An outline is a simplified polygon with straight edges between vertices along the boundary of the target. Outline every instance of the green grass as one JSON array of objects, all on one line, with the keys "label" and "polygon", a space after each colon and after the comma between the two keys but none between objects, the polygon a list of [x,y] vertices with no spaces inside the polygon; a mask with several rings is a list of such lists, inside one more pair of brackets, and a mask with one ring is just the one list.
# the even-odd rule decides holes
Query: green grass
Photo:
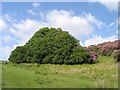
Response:
[{"label": "green grass", "polygon": [[2,80],[3,82],[2,84],[3,88],[118,88],[118,63],[115,63],[114,59],[111,57],[103,57],[99,56],[99,63],[95,64],[72,65],[55,65],[51,64],[41,65],[38,67],[38,65],[33,65],[31,66],[23,64],[19,64],[19,65],[11,63],[5,64],[3,64],[3,76]]},{"label": "green grass", "polygon": [[0,90],[2,89],[2,61],[0,59]]}]

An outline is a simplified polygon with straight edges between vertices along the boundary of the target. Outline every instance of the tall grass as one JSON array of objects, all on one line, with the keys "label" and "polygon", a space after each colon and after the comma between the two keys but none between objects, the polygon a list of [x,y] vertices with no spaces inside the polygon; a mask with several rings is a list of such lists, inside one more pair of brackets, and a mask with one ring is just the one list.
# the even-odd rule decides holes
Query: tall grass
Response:
[{"label": "tall grass", "polygon": [[0,59],[0,89],[2,89],[2,61]]},{"label": "tall grass", "polygon": [[[111,57],[99,56],[99,63],[95,64],[91,64],[75,65],[63,65],[45,64],[41,64],[38,68],[38,65],[34,64],[33,64],[29,67],[28,65],[24,64],[18,64],[20,65],[12,64],[4,64],[3,67],[3,87],[24,87],[32,87],[37,88],[35,87],[44,88],[82,88],[117,88],[118,86],[118,63],[115,63],[114,59]],[[21,79],[18,79],[19,78]],[[12,82],[13,81],[15,82]]]}]

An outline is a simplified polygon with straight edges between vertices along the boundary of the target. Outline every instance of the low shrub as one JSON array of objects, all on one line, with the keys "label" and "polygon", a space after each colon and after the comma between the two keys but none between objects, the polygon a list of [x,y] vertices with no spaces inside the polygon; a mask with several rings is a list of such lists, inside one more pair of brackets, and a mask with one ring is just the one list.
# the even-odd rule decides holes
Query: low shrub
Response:
[{"label": "low shrub", "polygon": [[120,50],[114,50],[112,54],[113,54],[113,56],[117,63],[118,62],[120,61]]},{"label": "low shrub", "polygon": [[86,48],[85,47],[85,51],[89,53],[92,60],[91,59],[91,63],[97,63],[98,61],[97,57],[98,59],[97,53],[93,51]]},{"label": "low shrub", "polygon": [[120,52],[119,54],[115,54],[114,57],[114,59],[117,61],[115,62],[119,62],[120,60]]}]

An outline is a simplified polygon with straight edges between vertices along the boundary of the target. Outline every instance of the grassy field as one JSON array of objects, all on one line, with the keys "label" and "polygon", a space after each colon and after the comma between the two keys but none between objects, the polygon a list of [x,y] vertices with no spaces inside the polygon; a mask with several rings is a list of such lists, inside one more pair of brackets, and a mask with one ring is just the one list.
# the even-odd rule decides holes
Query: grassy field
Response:
[{"label": "grassy field", "polygon": [[2,89],[2,61],[0,61],[0,90]]},{"label": "grassy field", "polygon": [[41,65],[38,67],[38,65],[32,65],[18,64],[20,65],[10,63],[2,65],[3,75],[2,79],[3,83],[2,84],[3,88],[118,88],[118,63],[115,63],[114,59],[111,57],[103,57],[99,56],[99,63],[90,65],[91,64],[75,65],[55,65],[51,64]]}]

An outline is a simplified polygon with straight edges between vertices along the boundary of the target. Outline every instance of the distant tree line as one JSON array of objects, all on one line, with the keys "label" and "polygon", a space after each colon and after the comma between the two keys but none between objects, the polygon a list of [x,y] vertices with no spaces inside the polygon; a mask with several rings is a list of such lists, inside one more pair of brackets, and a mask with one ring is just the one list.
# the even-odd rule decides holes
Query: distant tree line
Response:
[{"label": "distant tree line", "polygon": [[93,60],[88,52],[87,52],[80,46],[79,41],[68,33],[69,32],[63,31],[59,28],[50,28],[46,27],[38,30],[27,43],[23,46],[19,46],[13,51],[12,52],[9,58],[9,61],[16,63],[31,63],[48,64],[75,64],[92,63],[93,61]]}]

